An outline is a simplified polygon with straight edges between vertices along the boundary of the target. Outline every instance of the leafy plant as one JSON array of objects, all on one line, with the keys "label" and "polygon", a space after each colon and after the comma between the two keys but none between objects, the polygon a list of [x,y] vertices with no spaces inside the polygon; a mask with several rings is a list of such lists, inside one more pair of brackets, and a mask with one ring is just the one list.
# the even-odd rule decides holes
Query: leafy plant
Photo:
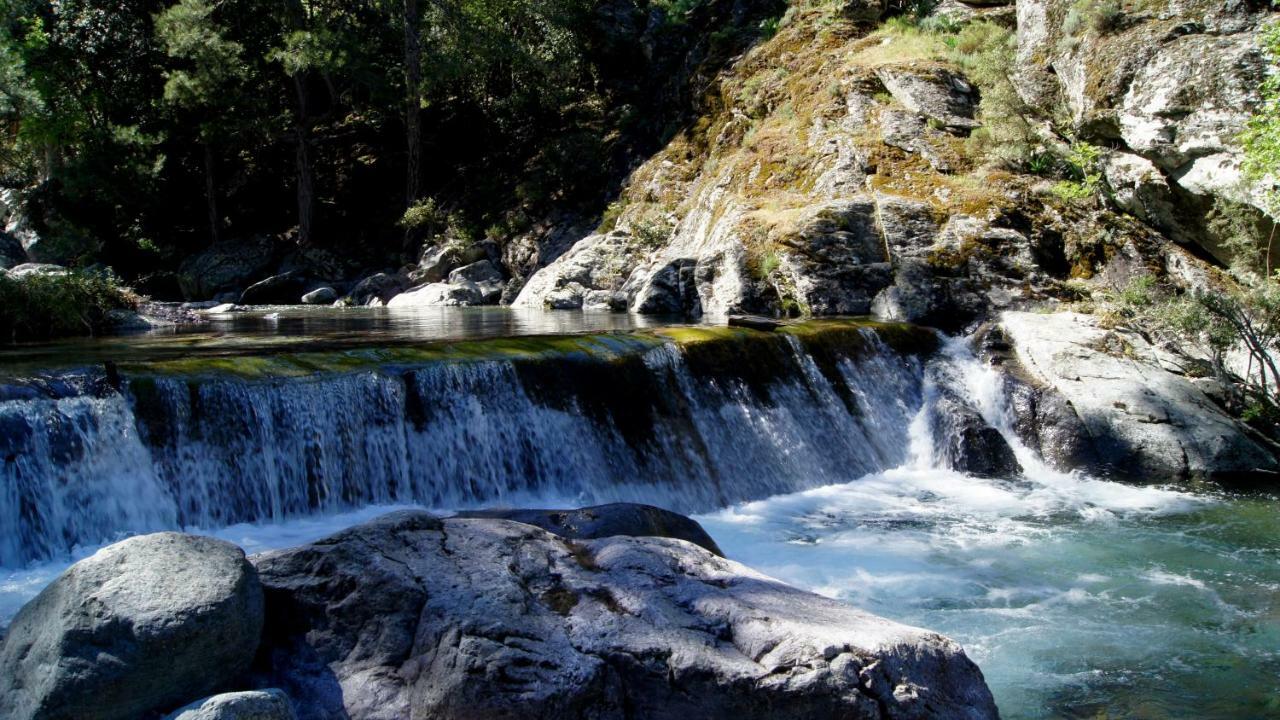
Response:
[{"label": "leafy plant", "polygon": [[97,334],[109,327],[111,310],[134,308],[139,299],[121,286],[113,275],[81,271],[70,271],[62,274],[30,274],[18,279],[0,272],[0,339],[11,341],[43,339],[70,335]]}]

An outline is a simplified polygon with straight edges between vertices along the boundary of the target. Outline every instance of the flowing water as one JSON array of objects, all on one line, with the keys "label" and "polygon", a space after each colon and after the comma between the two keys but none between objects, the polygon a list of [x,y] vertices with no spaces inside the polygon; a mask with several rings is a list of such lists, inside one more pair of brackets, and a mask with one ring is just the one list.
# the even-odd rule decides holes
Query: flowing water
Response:
[{"label": "flowing water", "polygon": [[[782,579],[957,639],[981,665],[1006,718],[1243,718],[1280,716],[1280,527],[1272,498],[1206,495],[1166,488],[1128,486],[1052,471],[1015,441],[998,377],[951,341],[931,367],[891,349],[864,329],[842,353],[791,335],[734,346],[727,362],[716,353],[635,336],[590,336],[549,362],[499,357],[370,367],[310,376],[263,380],[223,374],[127,373],[120,391],[74,376],[0,394],[0,568],[0,624],[72,560],[126,534],[177,527],[218,535],[253,551],[307,542],[395,507],[560,506],[633,499],[695,513],[730,556]],[[1013,442],[1025,475],[1015,480],[976,479],[944,468],[927,410],[940,382],[960,393]]]}]

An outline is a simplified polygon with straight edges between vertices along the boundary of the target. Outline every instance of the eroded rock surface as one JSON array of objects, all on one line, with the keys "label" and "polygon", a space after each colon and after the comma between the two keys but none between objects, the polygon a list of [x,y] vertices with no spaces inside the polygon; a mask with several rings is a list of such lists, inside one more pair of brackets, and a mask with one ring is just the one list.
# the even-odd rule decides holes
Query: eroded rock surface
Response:
[{"label": "eroded rock surface", "polygon": [[622,537],[573,542],[527,524],[491,519],[438,519],[423,512],[400,512],[302,548],[254,556],[267,593],[268,632],[258,661],[264,685],[280,687],[296,700],[299,718],[660,718],[693,717],[718,718],[834,717],[995,718],[997,712],[979,671],[956,644],[934,633],[903,626],[784,585],[682,540]]}]

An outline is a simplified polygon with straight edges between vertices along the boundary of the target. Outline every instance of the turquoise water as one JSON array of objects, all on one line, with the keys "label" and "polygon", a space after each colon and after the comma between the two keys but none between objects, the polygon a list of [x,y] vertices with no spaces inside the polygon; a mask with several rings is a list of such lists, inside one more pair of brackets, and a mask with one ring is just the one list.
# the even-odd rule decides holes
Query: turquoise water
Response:
[{"label": "turquoise water", "polygon": [[900,621],[936,630],[959,640],[983,670],[1005,718],[1188,718],[1221,719],[1280,717],[1280,509],[1275,498],[1206,496],[1153,488],[1138,488],[1068,476],[1011,482],[976,479],[944,471],[899,469],[846,484],[741,505],[700,519],[730,556],[776,577]]}]

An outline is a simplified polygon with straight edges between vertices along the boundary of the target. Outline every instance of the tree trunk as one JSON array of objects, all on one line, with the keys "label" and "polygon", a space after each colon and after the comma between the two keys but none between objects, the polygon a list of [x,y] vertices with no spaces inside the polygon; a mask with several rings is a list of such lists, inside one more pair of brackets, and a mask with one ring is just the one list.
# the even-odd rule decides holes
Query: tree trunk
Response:
[{"label": "tree trunk", "polygon": [[203,149],[204,153],[205,185],[210,236],[211,244],[217,244],[220,238],[220,222],[217,204],[217,198],[215,168],[215,159],[211,143],[205,141]]},{"label": "tree trunk", "polygon": [[[421,12],[417,0],[403,0],[405,104],[406,144],[407,149],[405,191],[405,208],[410,208],[421,199]],[[406,227],[402,250],[405,259],[416,259],[417,247],[422,233],[416,228]]]},{"label": "tree trunk", "polygon": [[298,118],[295,127],[297,183],[298,221],[299,234],[298,243],[305,246],[311,244],[314,215],[314,189],[312,161],[309,144],[310,140],[308,127],[309,117],[308,99],[305,78],[300,73],[293,76],[293,80],[298,99]]}]

